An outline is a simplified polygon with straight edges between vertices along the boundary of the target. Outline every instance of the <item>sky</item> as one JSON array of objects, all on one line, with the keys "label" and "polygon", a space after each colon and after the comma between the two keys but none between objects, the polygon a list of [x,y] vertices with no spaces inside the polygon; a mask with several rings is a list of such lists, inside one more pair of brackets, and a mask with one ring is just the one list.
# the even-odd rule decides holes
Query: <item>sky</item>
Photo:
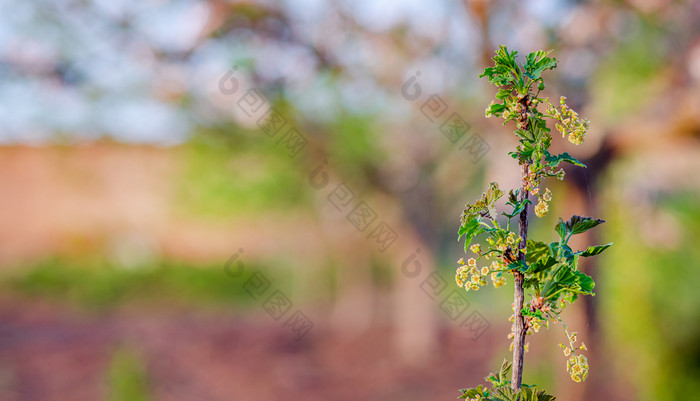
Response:
[{"label": "sky", "polygon": [[[234,65],[244,81],[284,82],[284,93],[305,118],[322,122],[332,120],[339,112],[400,114],[405,106],[395,87],[416,71],[422,71],[423,84],[437,92],[448,91],[476,73],[481,39],[476,22],[461,1],[437,1],[401,0],[382,2],[367,0],[329,2],[318,0],[289,0],[256,4],[280,10],[289,17],[295,41],[284,40],[286,27],[267,26],[271,32],[281,32],[279,38],[250,30],[250,21],[244,15],[236,18],[227,32],[212,32],[213,23],[219,16],[208,2],[192,0],[169,1],[93,0],[88,2],[37,0],[20,1],[0,0],[0,70],[0,144],[42,144],[59,141],[71,143],[108,137],[122,142],[167,145],[182,143],[195,127],[235,120],[228,101],[216,93],[219,79]],[[525,7],[537,23],[515,25],[507,23],[513,13],[507,7],[494,14],[500,29],[492,32],[495,41],[533,46],[544,40],[541,27],[560,23],[571,9],[565,1],[547,0]],[[345,72],[338,78],[320,72],[313,48],[324,49]],[[406,48],[399,51],[382,34],[406,26]]]}]

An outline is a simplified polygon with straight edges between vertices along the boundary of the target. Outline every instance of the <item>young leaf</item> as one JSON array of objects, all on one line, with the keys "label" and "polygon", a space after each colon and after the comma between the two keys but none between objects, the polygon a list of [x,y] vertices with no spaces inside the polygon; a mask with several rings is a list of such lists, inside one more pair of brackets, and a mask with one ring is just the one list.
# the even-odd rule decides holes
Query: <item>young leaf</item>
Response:
[{"label": "young leaf", "polygon": [[610,243],[603,245],[589,246],[586,250],[581,253],[581,256],[587,257],[597,255],[601,253],[611,246],[614,243]]},{"label": "young leaf", "polygon": [[559,217],[559,222],[556,224],[555,229],[559,236],[562,242],[565,238],[566,237],[568,232],[567,230],[566,223],[560,218]]},{"label": "young leaf", "polygon": [[506,267],[510,270],[517,270],[523,272],[527,272],[528,268],[528,264],[521,260],[515,260],[517,261],[510,262]]},{"label": "young leaf", "polygon": [[545,57],[552,52],[550,51],[537,51],[529,54],[526,58],[526,62],[524,66],[524,74],[532,80],[536,80],[540,78],[542,72],[548,69],[554,69],[557,65],[557,60],[554,58]]},{"label": "young leaf", "polygon": [[561,153],[563,154],[553,155],[547,151],[545,154],[545,161],[549,167],[556,168],[559,164],[559,163],[563,161],[580,167],[586,168],[587,166],[583,163],[577,159],[572,156],[567,152]]},{"label": "young leaf", "polygon": [[461,239],[464,235],[465,239],[464,251],[467,252],[471,243],[472,239],[476,236],[484,232],[484,226],[480,224],[478,218],[473,218],[464,225],[459,227],[458,234],[458,240],[462,240]]},{"label": "young leaf", "polygon": [[569,221],[565,222],[560,218],[559,223],[555,227],[556,230],[562,240],[562,241],[570,234],[580,234],[606,221],[601,219],[596,219],[589,217],[585,217],[574,215]]},{"label": "young leaf", "polygon": [[487,117],[491,115],[498,117],[500,117],[502,113],[506,110],[506,108],[505,104],[496,103],[492,103],[486,110],[486,115]]},{"label": "young leaf", "polygon": [[504,381],[509,375],[512,368],[512,363],[510,362],[506,359],[505,358],[499,371],[499,377],[501,381]]},{"label": "young leaf", "polygon": [[503,88],[499,90],[495,97],[500,100],[502,100],[511,95],[512,94],[512,90],[505,88]]},{"label": "young leaf", "polygon": [[557,260],[552,257],[544,258],[537,261],[531,264],[527,273],[534,274],[540,273],[550,269],[556,265],[557,265]]},{"label": "young leaf", "polygon": [[527,240],[527,245],[526,262],[530,263],[534,263],[544,258],[548,258],[552,256],[551,248],[545,243],[531,240]]},{"label": "young leaf", "polygon": [[605,222],[605,220],[600,219],[596,219],[589,217],[583,217],[574,215],[567,224],[567,226],[572,234],[579,234],[584,232],[596,226]]},{"label": "young leaf", "polygon": [[593,290],[595,286],[595,282],[594,282],[593,278],[579,271],[575,271],[573,272],[576,277],[575,283],[579,288],[579,293],[584,294],[590,295],[594,295]]},{"label": "young leaf", "polygon": [[495,203],[504,193],[499,187],[497,183],[491,182],[489,188],[482,196],[479,200],[472,205],[470,204],[465,205],[465,208],[462,214],[461,221],[462,225],[466,226],[467,222],[474,218],[479,216],[494,219],[496,218],[494,206]]}]

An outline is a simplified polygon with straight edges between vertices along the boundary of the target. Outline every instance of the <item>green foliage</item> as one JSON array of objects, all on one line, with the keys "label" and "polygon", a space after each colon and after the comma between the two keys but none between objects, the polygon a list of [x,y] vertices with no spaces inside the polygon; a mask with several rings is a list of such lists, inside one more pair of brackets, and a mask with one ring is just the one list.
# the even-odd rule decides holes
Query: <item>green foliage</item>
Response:
[{"label": "green foliage", "polygon": [[647,21],[641,20],[637,33],[627,41],[620,43],[616,50],[600,60],[600,64],[595,70],[595,74],[590,80],[591,95],[596,114],[606,123],[611,125],[617,123],[640,111],[658,99],[658,95],[666,84],[667,77],[663,72],[670,61],[671,49],[664,41],[664,29],[653,23],[652,19]]},{"label": "green foliage", "polygon": [[[569,245],[570,236],[585,232],[601,224],[604,220],[574,215],[567,221],[560,220],[554,228],[560,240],[549,243],[530,239],[526,241],[510,227],[512,218],[519,216],[521,233],[528,234],[521,222],[526,221],[530,195],[538,196],[538,202],[534,209],[537,218],[547,215],[552,194],[549,188],[540,189],[542,180],[553,177],[563,180],[565,172],[558,166],[563,162],[580,167],[586,166],[567,152],[555,155],[549,151],[552,139],[546,120],[553,122],[557,130],[572,143],[581,144],[590,123],[567,106],[563,97],[557,106],[538,96],[545,85],[540,74],[557,66],[556,59],[548,57],[551,52],[539,51],[530,53],[522,66],[516,61],[517,53],[502,46],[496,51],[493,67],[488,67],[481,76],[499,88],[495,100],[486,110],[486,116],[502,117],[505,124],[511,121],[516,123],[514,133],[518,140],[518,147],[508,154],[520,162],[523,173],[523,188],[510,190],[506,206],[508,210],[499,214],[507,218],[505,228],[498,220],[496,201],[505,194],[496,183],[491,183],[488,189],[476,203],[465,205],[458,234],[458,240],[465,238],[465,251],[469,249],[477,256],[465,262],[463,258],[459,260],[455,279],[458,285],[468,291],[475,291],[487,283],[486,278],[490,275],[495,287],[503,286],[507,272],[523,276],[523,289],[530,292],[531,302],[515,313],[512,319],[523,318],[525,334],[537,332],[550,321],[561,322],[560,314],[568,303],[575,302],[580,295],[594,295],[595,281],[578,269],[579,258],[599,255],[613,244],[591,246],[584,250],[575,251]],[[489,391],[481,386],[464,390],[461,398],[493,400],[550,400],[555,398],[531,387],[511,389],[511,383],[505,379],[511,365],[505,363],[499,374],[488,377],[494,388]],[[576,352],[586,350],[584,343],[577,347],[576,332],[570,333],[562,321],[570,346],[562,346],[567,357],[566,368],[575,382],[585,380],[588,373],[588,364],[585,356]],[[486,233],[486,244],[471,244],[475,236]],[[476,263],[482,259],[491,261],[489,266],[479,267]],[[548,107],[543,114],[537,109],[542,104]]]},{"label": "green foliage", "polygon": [[219,220],[243,215],[262,214],[266,211],[294,208],[302,208],[308,204],[309,187],[297,184],[304,181],[298,159],[290,158],[282,146],[276,146],[276,142],[259,133],[246,133],[236,128],[222,129],[218,130],[202,131],[187,143],[182,145],[176,152],[182,165],[182,179],[176,182],[176,198],[178,211],[184,215]]},{"label": "green foliage", "polygon": [[[127,305],[146,305],[170,307],[180,305],[184,307],[193,306],[224,307],[233,302],[237,304],[253,304],[254,300],[243,290],[242,283],[249,276],[244,276],[237,280],[227,276],[220,265],[196,266],[173,262],[162,262],[156,265],[127,269],[116,267],[106,263],[90,263],[67,260],[52,259],[21,269],[6,272],[0,275],[0,289],[3,293],[24,299],[40,299],[75,306],[88,311],[101,312]],[[255,269],[255,265],[245,267]]]},{"label": "green foliage", "polygon": [[[630,205],[628,195],[619,190],[624,185],[628,184],[630,163],[621,162],[613,166],[602,203],[607,217],[606,232],[618,239],[613,247],[602,256],[606,264],[616,269],[600,269],[599,279],[605,283],[606,296],[599,299],[601,321],[610,323],[603,327],[609,352],[608,358],[621,373],[621,379],[636,389],[639,401],[676,400],[700,401],[700,303],[697,284],[700,280],[700,248],[697,244],[700,237],[700,192],[696,190],[683,190],[669,191],[659,195],[651,206],[645,201]],[[639,219],[640,213],[644,213],[645,219]]]},{"label": "green foliage", "polygon": [[515,391],[510,388],[511,381],[508,379],[513,365],[505,359],[498,373],[492,373],[484,379],[491,383],[492,388],[490,390],[484,386],[480,385],[475,388],[465,389],[461,389],[462,394],[458,399],[489,401],[554,401],[556,397],[548,394],[543,390],[537,390],[535,387],[524,384],[520,391]]},{"label": "green foliage", "polygon": [[594,219],[590,217],[583,217],[574,215],[569,221],[565,222],[561,219],[555,228],[563,242],[566,237],[566,241],[571,235],[582,233],[605,222],[603,219]]},{"label": "green foliage", "polygon": [[463,225],[476,218],[485,218],[494,219],[497,215],[495,211],[495,202],[502,197],[504,193],[499,187],[497,183],[491,183],[488,190],[484,193],[480,199],[472,205],[467,205],[462,214],[461,221]]},{"label": "green foliage", "polygon": [[126,349],[119,349],[113,355],[109,365],[108,378],[109,401],[148,401],[152,399],[149,394],[147,377],[145,368],[143,362],[136,353]]}]

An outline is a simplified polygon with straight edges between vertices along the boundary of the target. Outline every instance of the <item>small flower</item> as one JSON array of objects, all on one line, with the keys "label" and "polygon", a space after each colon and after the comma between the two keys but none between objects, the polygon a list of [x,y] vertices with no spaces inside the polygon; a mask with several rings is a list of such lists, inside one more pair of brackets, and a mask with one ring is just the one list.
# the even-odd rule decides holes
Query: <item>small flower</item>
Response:
[{"label": "small flower", "polygon": [[540,199],[539,203],[536,205],[535,210],[535,214],[539,217],[543,217],[547,214],[549,207],[547,203],[541,199]]},{"label": "small flower", "polygon": [[571,353],[571,349],[569,347],[565,347],[564,350],[564,355],[568,357]]},{"label": "small flower", "polygon": [[456,262],[460,265],[464,265],[465,264],[464,259],[465,258],[461,258]]},{"label": "small flower", "polygon": [[533,332],[538,332],[541,327],[539,321],[533,319],[533,320],[530,325],[530,327],[535,331]]},{"label": "small flower", "polygon": [[587,348],[584,342],[582,342],[580,347],[578,348],[581,350],[587,350]]},{"label": "small flower", "polygon": [[506,278],[498,273],[497,272],[493,272],[491,273],[491,277],[494,287],[494,288],[498,288],[506,284]]},{"label": "small flower", "polygon": [[489,268],[485,266],[483,268],[482,266],[481,273],[483,275],[487,275],[489,272]]},{"label": "small flower", "polygon": [[548,202],[552,200],[551,191],[548,189],[550,188],[545,188],[545,192],[543,196],[541,197],[545,200],[544,201]]},{"label": "small flower", "polygon": [[471,252],[473,252],[475,254],[480,254],[480,244],[475,244],[470,247]]},{"label": "small flower", "polygon": [[474,258],[470,258],[468,261],[468,266],[473,267],[477,266],[476,265],[476,260]]}]

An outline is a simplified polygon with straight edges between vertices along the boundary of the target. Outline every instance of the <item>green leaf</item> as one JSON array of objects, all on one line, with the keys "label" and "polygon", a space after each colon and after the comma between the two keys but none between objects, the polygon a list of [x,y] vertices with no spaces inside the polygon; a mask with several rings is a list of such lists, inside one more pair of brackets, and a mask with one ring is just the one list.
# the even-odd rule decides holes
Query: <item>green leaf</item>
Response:
[{"label": "green leaf", "polygon": [[569,245],[563,244],[559,247],[559,253],[564,259],[571,260],[575,255],[575,254]]},{"label": "green leaf", "polygon": [[521,260],[517,260],[515,261],[511,262],[506,266],[510,270],[517,270],[521,272],[527,272],[528,268],[529,268],[526,262],[525,262]]},{"label": "green leaf", "polygon": [[551,51],[538,51],[530,53],[526,58],[526,62],[523,68],[524,70],[524,75],[533,80],[538,80],[540,77],[542,72],[546,70],[555,68],[557,65],[557,60],[554,58],[546,57],[552,52]]},{"label": "green leaf", "polygon": [[566,227],[566,223],[560,218],[559,221],[555,227],[555,229],[562,241],[564,241],[565,237],[566,237],[568,232]]},{"label": "green leaf", "polygon": [[611,246],[614,243],[610,243],[603,245],[589,246],[586,250],[581,253],[581,256],[587,257],[597,255],[601,253]]},{"label": "green leaf", "polygon": [[549,167],[556,168],[559,164],[559,163],[563,161],[580,167],[587,167],[586,165],[577,159],[572,156],[567,152],[561,153],[563,154],[553,155],[547,151],[545,154],[545,161]]},{"label": "green leaf", "polygon": [[491,182],[489,188],[482,196],[479,200],[472,205],[467,203],[461,217],[461,223],[466,226],[468,221],[476,217],[485,217],[491,219],[495,219],[496,215],[494,207],[495,202],[501,197],[503,196],[504,192],[499,187],[497,183]]},{"label": "green leaf", "polygon": [[504,358],[504,360],[500,369],[499,370],[499,377],[501,381],[501,382],[505,382],[506,379],[510,374],[512,367],[512,363],[508,361],[508,360]]},{"label": "green leaf", "polygon": [[494,63],[494,67],[487,67],[479,77],[487,77],[490,83],[500,87],[511,85],[515,85],[520,90],[522,78],[521,77],[521,71],[516,61],[517,51],[509,52],[505,46],[500,46],[493,58]]},{"label": "green leaf", "polygon": [[522,139],[527,141],[531,141],[533,138],[532,139],[532,134],[527,131],[520,129],[516,129],[514,132],[515,135]]},{"label": "green leaf", "polygon": [[458,233],[458,240],[460,240],[464,235],[465,239],[464,251],[467,252],[471,243],[472,239],[476,236],[484,232],[484,226],[480,224],[479,220],[478,218],[474,218],[459,228]]},{"label": "green leaf", "polygon": [[512,218],[521,213],[525,208],[527,204],[531,204],[532,202],[528,199],[524,199],[523,201],[512,204],[514,208],[514,209],[511,213],[507,213],[503,212],[502,214],[510,218]]},{"label": "green leaf", "polygon": [[522,156],[527,159],[531,158],[534,151],[535,150],[533,146],[530,142],[521,142],[522,151],[521,152]]},{"label": "green leaf", "polygon": [[498,117],[500,117],[502,113],[506,110],[506,105],[504,104],[496,103],[492,103],[486,110],[486,115],[487,117],[491,115]]},{"label": "green leaf", "polygon": [[555,227],[556,230],[562,240],[562,241],[570,234],[580,234],[596,226],[605,222],[605,220],[599,219],[595,219],[591,217],[585,217],[574,215],[569,221],[565,222],[560,218],[559,223]]},{"label": "green leaf", "polygon": [[535,263],[543,258],[548,258],[553,256],[549,245],[543,242],[528,240],[527,245],[526,262],[531,263]]},{"label": "green leaf", "polygon": [[502,100],[511,95],[512,94],[512,90],[511,89],[503,88],[499,90],[495,97],[500,100]]},{"label": "green leaf", "polygon": [[567,227],[569,227],[572,234],[579,234],[584,232],[605,222],[605,220],[600,219],[596,219],[589,217],[583,217],[574,215],[567,224]]},{"label": "green leaf", "polygon": [[595,282],[594,282],[593,278],[586,274],[579,271],[574,272],[577,277],[577,282],[581,289],[581,293],[585,293],[593,295],[593,290],[595,286]]},{"label": "green leaf", "polygon": [[557,265],[557,260],[552,257],[544,258],[537,261],[531,264],[529,270],[526,272],[532,274],[537,274],[548,270]]},{"label": "green leaf", "polygon": [[579,271],[573,269],[572,265],[568,265],[559,270],[555,277],[551,277],[548,284],[545,286],[546,290],[542,292],[542,296],[546,298],[556,293],[560,292],[560,290],[565,290],[575,294],[590,295],[594,295],[593,290],[595,283],[591,277]]}]

